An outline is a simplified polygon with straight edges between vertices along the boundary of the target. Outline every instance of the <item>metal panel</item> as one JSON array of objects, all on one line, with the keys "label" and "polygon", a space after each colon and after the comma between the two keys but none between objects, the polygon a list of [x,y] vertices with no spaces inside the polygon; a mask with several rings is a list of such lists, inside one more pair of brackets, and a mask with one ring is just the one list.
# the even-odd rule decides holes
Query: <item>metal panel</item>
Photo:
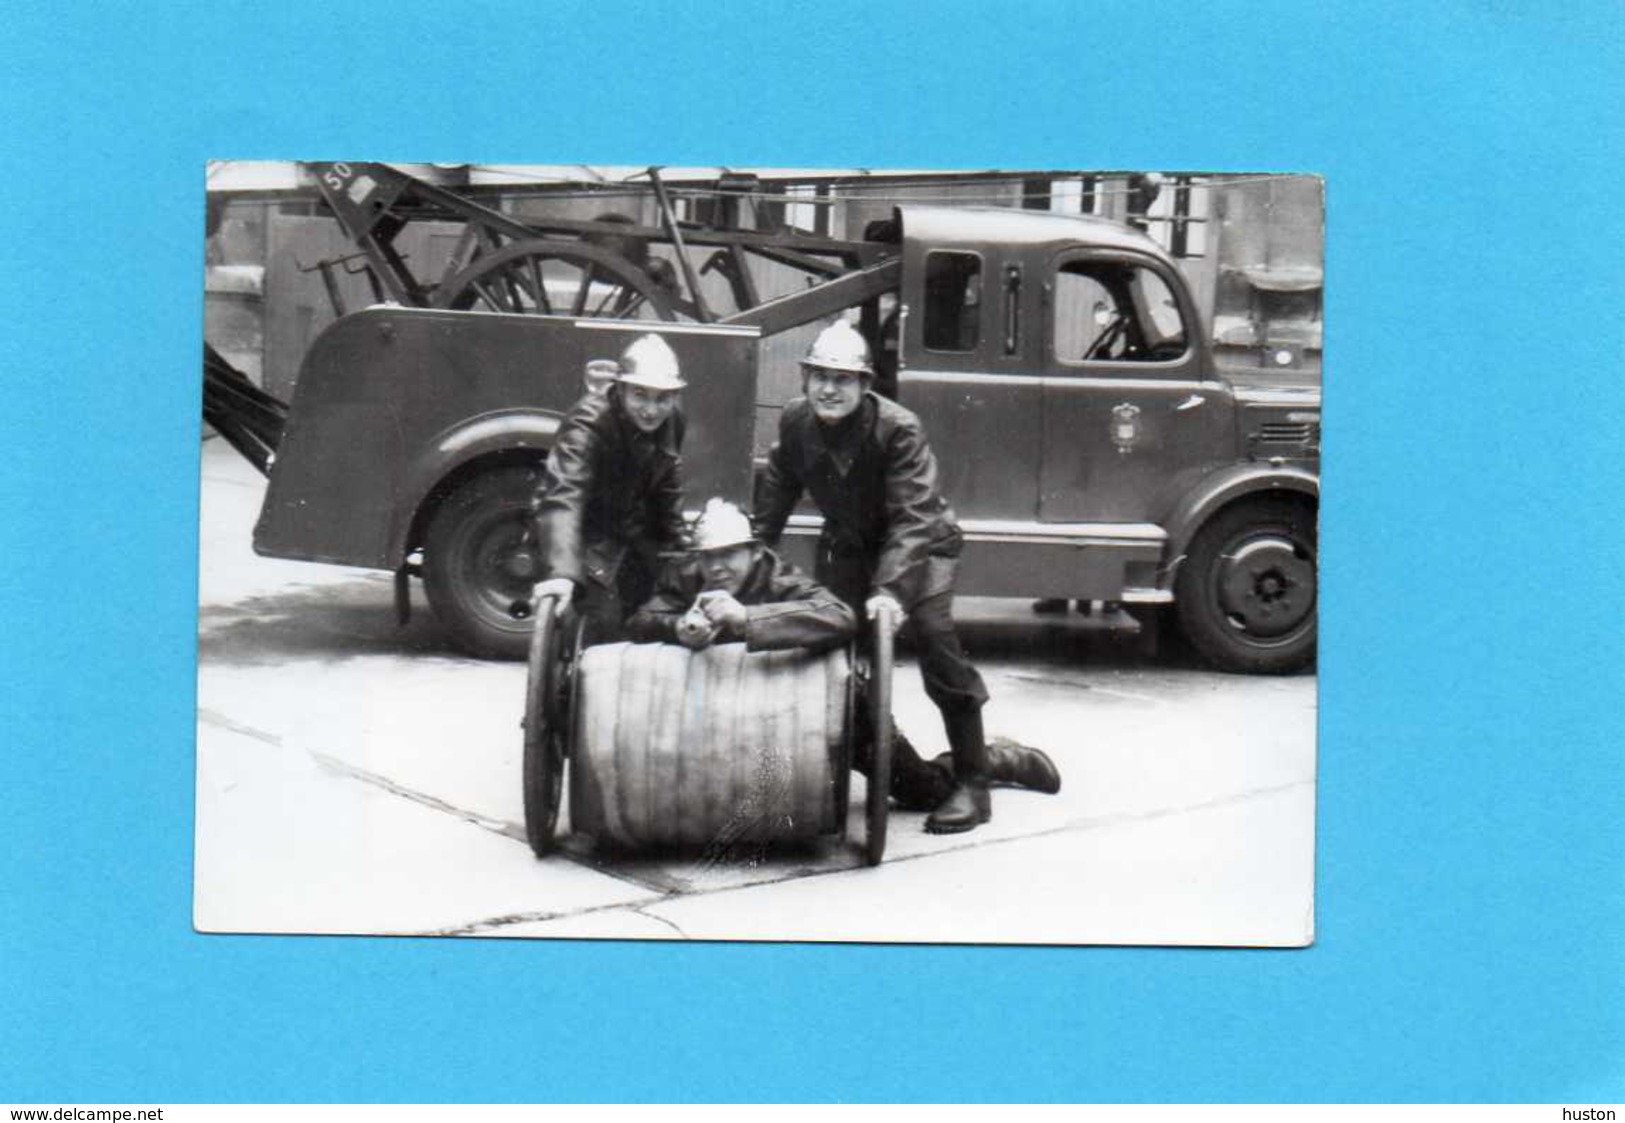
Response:
[{"label": "metal panel", "polygon": [[[421,458],[465,428],[501,412],[563,415],[580,395],[586,360],[618,355],[633,334],[651,325],[514,315],[379,307],[348,316],[317,339],[302,370],[255,534],[255,549],[264,554],[391,569],[401,561],[393,550],[391,528],[405,523],[400,513],[419,501],[406,481],[417,478]],[[662,324],[661,331],[690,375],[683,399],[688,424],[685,463],[689,496],[721,495],[748,504],[751,484],[750,440],[757,341],[754,330]]]},{"label": "metal panel", "polygon": [[[966,538],[955,589],[959,595],[1014,597],[1064,597],[1114,600],[1123,598],[1124,590],[1138,588],[1149,596],[1168,540],[1163,528],[1150,524],[1056,524],[968,518],[960,523]],[[812,573],[815,562],[815,543],[823,522],[817,516],[793,515],[780,547],[781,556]]]},{"label": "metal panel", "polygon": [[1037,438],[1043,424],[1044,380],[1030,376],[910,369],[901,373],[899,400],[920,417],[938,462],[943,489],[961,518],[1037,518],[1041,444]]},{"label": "metal panel", "polygon": [[1234,398],[1229,388],[1205,370],[1206,350],[1200,337],[1200,321],[1186,291],[1168,262],[1111,251],[1063,251],[1044,270],[1054,292],[1056,270],[1071,262],[1129,263],[1159,273],[1177,303],[1188,347],[1183,357],[1166,361],[1079,360],[1077,343],[1066,333],[1077,327],[1076,312],[1053,302],[1043,330],[1047,349],[1042,411],[1042,474],[1038,515],[1045,521],[1157,521],[1169,502],[1168,483],[1192,469],[1235,458],[1237,447]]}]

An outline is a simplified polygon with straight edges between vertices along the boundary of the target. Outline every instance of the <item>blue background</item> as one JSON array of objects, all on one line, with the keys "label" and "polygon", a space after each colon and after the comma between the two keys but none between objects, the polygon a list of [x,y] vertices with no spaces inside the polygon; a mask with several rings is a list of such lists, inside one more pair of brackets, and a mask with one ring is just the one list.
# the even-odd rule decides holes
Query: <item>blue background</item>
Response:
[{"label": "blue background", "polygon": [[[806,5],[85,5],[78,16],[11,4],[0,54],[3,458],[0,462],[0,739],[0,1098],[14,1101],[547,1100],[562,1098],[1521,1099],[1573,1102],[1625,1099],[1625,830],[1619,456],[1622,401],[1621,122],[1625,9],[1606,3],[1363,4],[1317,13],[1302,4],[849,4]],[[1321,172],[1328,178],[1327,339],[1317,946],[1304,952],[687,945],[200,936],[190,931],[201,234],[207,157],[391,159],[817,166],[1182,168]]]}]

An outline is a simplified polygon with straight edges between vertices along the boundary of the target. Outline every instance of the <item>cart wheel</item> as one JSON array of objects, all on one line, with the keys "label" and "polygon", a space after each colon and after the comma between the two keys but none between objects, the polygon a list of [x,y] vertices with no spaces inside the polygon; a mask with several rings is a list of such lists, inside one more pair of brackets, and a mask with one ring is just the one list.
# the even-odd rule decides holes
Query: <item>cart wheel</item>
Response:
[{"label": "cart wheel", "polygon": [[881,610],[874,618],[873,653],[868,698],[874,739],[866,799],[866,861],[871,867],[881,863],[886,846],[893,747],[893,725],[891,701],[894,654],[892,615],[891,610]]},{"label": "cart wheel", "polygon": [[524,728],[523,789],[527,840],[538,859],[553,850],[563,781],[568,723],[564,720],[563,671],[560,662],[562,624],[555,597],[543,597],[536,606],[535,623],[530,646]]},{"label": "cart wheel", "polygon": [[646,270],[590,243],[540,239],[515,242],[479,257],[438,287],[433,298],[434,307],[522,314],[672,320],[686,303],[667,290]]}]

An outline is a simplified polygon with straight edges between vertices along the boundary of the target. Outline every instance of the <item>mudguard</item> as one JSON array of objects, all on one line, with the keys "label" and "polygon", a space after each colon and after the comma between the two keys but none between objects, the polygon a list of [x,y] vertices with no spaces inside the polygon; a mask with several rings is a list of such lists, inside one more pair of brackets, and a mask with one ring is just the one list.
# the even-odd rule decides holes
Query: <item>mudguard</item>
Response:
[{"label": "mudguard", "polygon": [[1301,495],[1318,503],[1320,481],[1315,473],[1299,468],[1258,463],[1243,463],[1229,466],[1204,475],[1177,501],[1164,523],[1168,536],[1163,565],[1158,575],[1158,588],[1171,589],[1180,563],[1197,531],[1213,514],[1233,502],[1250,496],[1287,493]]},{"label": "mudguard", "polygon": [[538,465],[546,456],[563,418],[552,411],[529,409],[509,409],[474,418],[450,428],[420,450],[408,466],[400,493],[400,501],[393,510],[389,536],[391,557],[403,558],[411,547],[410,537],[416,516],[436,486],[465,466],[489,455],[519,451],[533,453]]}]

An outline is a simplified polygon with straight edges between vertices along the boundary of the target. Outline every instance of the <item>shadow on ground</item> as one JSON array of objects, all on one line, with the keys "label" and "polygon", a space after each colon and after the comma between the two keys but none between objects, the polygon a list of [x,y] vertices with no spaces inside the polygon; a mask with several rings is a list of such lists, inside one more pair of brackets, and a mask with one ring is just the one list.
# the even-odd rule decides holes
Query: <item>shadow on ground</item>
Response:
[{"label": "shadow on ground", "polygon": [[[1027,601],[972,598],[955,605],[956,629],[970,658],[992,662],[1036,659],[1067,667],[1158,666],[1168,668],[1205,669],[1201,663],[1181,645],[1157,641],[1149,615],[1143,620],[1127,614],[1108,621],[1074,612],[1059,614],[1036,614]],[[906,654],[915,654],[906,630],[900,637],[899,649]]]},{"label": "shadow on ground", "polygon": [[[235,665],[270,665],[293,659],[340,660],[371,655],[413,655],[471,659],[449,642],[427,605],[416,599],[407,625],[397,626],[391,585],[385,580],[361,580],[292,587],[274,593],[249,597],[229,605],[202,606],[199,619],[199,658]],[[956,627],[969,657],[977,661],[1038,660],[1066,668],[1159,666],[1170,669],[1207,669],[1182,646],[1153,643],[1150,624],[1126,616],[1110,623],[1078,614],[1036,615],[1024,601],[999,601],[977,598],[956,613]],[[909,656],[916,654],[906,628],[899,638],[899,653]]]},{"label": "shadow on ground", "polygon": [[364,581],[292,587],[274,594],[250,597],[228,606],[202,606],[199,615],[199,660],[239,665],[273,665],[292,659],[340,660],[373,655],[424,655],[469,659],[450,645],[427,607],[415,603],[409,623],[397,627],[392,590],[387,583]]}]

